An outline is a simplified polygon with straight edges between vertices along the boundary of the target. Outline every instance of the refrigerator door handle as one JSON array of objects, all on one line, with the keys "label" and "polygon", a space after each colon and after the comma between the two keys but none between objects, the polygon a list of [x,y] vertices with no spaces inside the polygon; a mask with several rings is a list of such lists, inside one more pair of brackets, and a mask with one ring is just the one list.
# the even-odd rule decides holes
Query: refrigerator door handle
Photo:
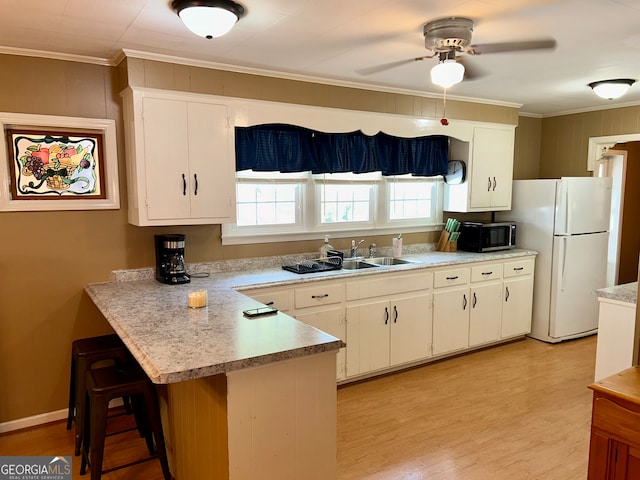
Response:
[{"label": "refrigerator door handle", "polygon": [[564,289],[566,278],[566,263],[567,257],[566,252],[567,242],[567,238],[563,236],[562,241],[562,245],[560,253],[561,257],[561,266],[562,264],[561,276],[560,291],[564,293]]},{"label": "refrigerator door handle", "polygon": [[566,195],[565,204],[565,218],[566,222],[565,229],[565,233],[568,234],[573,233],[569,231],[572,220],[572,200],[571,189],[567,187],[565,191]]}]

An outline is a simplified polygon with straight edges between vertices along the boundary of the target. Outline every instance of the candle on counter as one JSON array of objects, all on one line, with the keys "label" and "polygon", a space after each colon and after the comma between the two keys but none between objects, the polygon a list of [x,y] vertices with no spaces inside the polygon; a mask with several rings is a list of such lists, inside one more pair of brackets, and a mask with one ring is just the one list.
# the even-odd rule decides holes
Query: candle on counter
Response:
[{"label": "candle on counter", "polygon": [[188,306],[191,308],[199,308],[206,307],[207,303],[207,290],[203,291],[190,292],[188,295]]}]

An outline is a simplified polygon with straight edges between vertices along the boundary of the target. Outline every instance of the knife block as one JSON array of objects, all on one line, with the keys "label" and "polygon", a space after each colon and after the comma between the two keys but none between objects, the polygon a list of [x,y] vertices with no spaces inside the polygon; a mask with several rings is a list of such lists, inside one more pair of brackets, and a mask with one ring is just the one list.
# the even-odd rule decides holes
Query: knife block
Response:
[{"label": "knife block", "polygon": [[436,251],[447,252],[457,252],[457,241],[449,241],[450,236],[450,232],[443,230],[441,233],[441,235],[436,247]]}]

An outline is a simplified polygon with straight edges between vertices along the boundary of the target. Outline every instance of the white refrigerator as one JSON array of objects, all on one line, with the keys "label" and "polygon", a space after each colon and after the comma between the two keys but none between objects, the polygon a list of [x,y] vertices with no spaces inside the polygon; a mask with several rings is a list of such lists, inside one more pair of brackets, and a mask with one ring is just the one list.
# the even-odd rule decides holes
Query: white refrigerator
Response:
[{"label": "white refrigerator", "polygon": [[599,307],[595,290],[606,286],[607,259],[612,179],[592,177],[564,177],[560,179],[520,180],[513,181],[512,211],[497,213],[498,219],[516,221],[516,247],[537,251],[534,275],[534,293],[531,337],[552,343],[597,333]]}]

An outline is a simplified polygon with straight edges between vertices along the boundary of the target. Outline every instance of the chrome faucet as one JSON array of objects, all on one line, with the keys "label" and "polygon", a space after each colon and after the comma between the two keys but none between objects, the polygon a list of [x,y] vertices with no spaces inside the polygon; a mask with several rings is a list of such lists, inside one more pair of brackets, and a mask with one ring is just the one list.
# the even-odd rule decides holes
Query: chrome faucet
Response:
[{"label": "chrome faucet", "polygon": [[357,251],[359,246],[363,243],[364,243],[364,239],[361,239],[356,245],[356,241],[354,240],[352,240],[351,247],[351,254],[350,258],[355,258],[358,256]]},{"label": "chrome faucet", "polygon": [[369,246],[369,257],[372,258],[375,256],[376,250],[375,250],[377,246],[375,243],[371,243]]}]

